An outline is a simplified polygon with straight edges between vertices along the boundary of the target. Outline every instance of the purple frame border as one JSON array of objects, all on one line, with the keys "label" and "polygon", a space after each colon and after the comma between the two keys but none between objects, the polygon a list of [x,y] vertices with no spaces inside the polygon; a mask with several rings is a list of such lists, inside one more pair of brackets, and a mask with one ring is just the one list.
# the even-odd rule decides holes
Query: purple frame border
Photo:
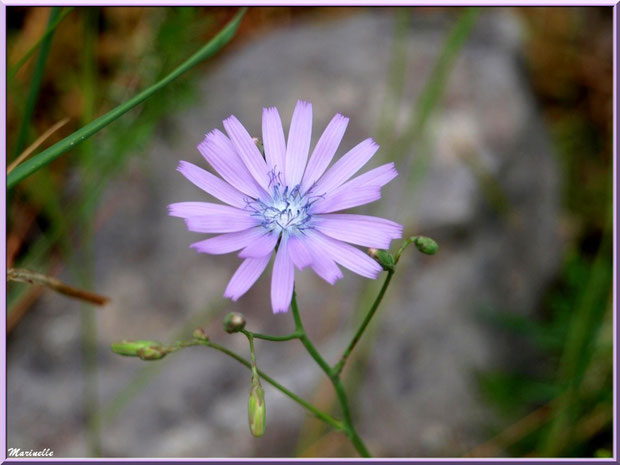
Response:
[{"label": "purple frame border", "polygon": [[522,6],[615,6],[618,2],[611,0],[592,0],[588,2],[581,0],[507,0],[503,2],[496,0],[479,0],[475,1],[463,0],[439,0],[435,1],[423,0],[389,0],[379,3],[375,0],[301,0],[294,3],[290,0],[273,0],[269,1],[259,0],[246,0],[242,1],[232,0],[184,0],[170,4],[170,0],[112,0],[105,2],[101,0],[67,0],[63,2],[27,0],[0,0],[0,4],[8,6],[137,6],[208,6],[212,7],[221,6],[251,6],[255,7],[264,6],[379,6],[440,6],[444,7],[453,6],[495,6],[499,7]]},{"label": "purple frame border", "polygon": [[[617,292],[620,281],[617,271],[618,259],[618,193],[617,189],[618,169],[617,157],[618,151],[618,134],[620,127],[617,114],[619,100],[617,67],[620,48],[618,38],[618,2],[611,0],[593,0],[587,3],[579,0],[545,0],[538,2],[531,0],[513,0],[502,3],[491,0],[468,1],[464,0],[440,0],[435,2],[408,0],[393,0],[378,4],[373,0],[318,0],[312,1],[305,0],[295,2],[294,6],[484,6],[613,6],[613,129],[613,222],[614,226],[613,243],[613,343],[613,408],[615,415],[613,423],[613,458],[604,459],[586,458],[569,459],[565,458],[418,458],[379,458],[367,459],[345,458],[300,459],[282,458],[171,458],[160,459],[146,458],[51,458],[47,459],[33,458],[7,458],[7,435],[6,350],[7,346],[6,327],[6,280],[0,280],[3,296],[1,308],[3,318],[0,319],[1,345],[3,350],[0,356],[0,373],[3,377],[0,387],[0,403],[3,420],[0,424],[0,464],[21,462],[28,463],[51,463],[55,464],[92,462],[102,464],[165,463],[222,463],[231,464],[254,463],[281,463],[292,462],[308,464],[335,463],[361,464],[369,462],[376,463],[430,463],[434,464],[477,463],[520,463],[537,464],[560,463],[620,463],[618,456],[618,418],[620,411],[618,404],[618,360],[619,350],[617,342],[619,323],[617,316]],[[2,87],[0,106],[0,122],[3,129],[0,159],[6,167],[7,85],[6,81],[7,61],[6,45],[7,25],[7,6],[188,6],[192,5],[213,6],[292,6],[288,0],[256,1],[219,0],[212,2],[196,0],[185,0],[171,5],[168,0],[112,0],[103,4],[99,1],[77,0],[68,0],[62,3],[47,1],[38,2],[14,0],[0,0],[0,35],[4,40],[5,46],[0,45],[0,80]],[[0,204],[2,211],[0,228],[3,232],[5,239],[0,248],[0,260],[6,275],[6,203],[6,175],[1,177]]]}]

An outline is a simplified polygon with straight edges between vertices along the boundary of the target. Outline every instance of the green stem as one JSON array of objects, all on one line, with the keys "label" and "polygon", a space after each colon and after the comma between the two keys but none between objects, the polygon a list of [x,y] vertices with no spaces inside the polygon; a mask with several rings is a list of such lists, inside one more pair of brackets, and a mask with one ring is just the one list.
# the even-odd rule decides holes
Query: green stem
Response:
[{"label": "green stem", "polygon": [[253,336],[249,333],[245,333],[248,338],[250,350],[251,360],[251,366],[253,370],[253,372],[256,366],[256,361],[254,345],[254,341]]},{"label": "green stem", "polygon": [[418,236],[411,236],[405,240],[397,252],[394,257],[394,261],[396,265],[397,264],[400,258],[400,257],[406,248],[417,240]]},{"label": "green stem", "polygon": [[250,352],[251,362],[252,380],[253,384],[259,377],[258,370],[257,370],[255,350],[254,343],[254,337],[249,331],[242,331],[248,339]]},{"label": "green stem", "polygon": [[246,330],[241,331],[246,335],[250,335],[256,339],[261,339],[271,341],[287,341],[295,339],[299,339],[302,333],[296,332],[282,336],[276,336],[258,333],[253,332]]},{"label": "green stem", "polygon": [[232,39],[247,8],[242,8],[232,20],[210,41],[187,60],[158,82],[112,110],[98,118],[52,146],[16,167],[7,177],[7,190],[11,189],[19,182],[56,159],[108,125],[144,101],[205,59],[213,55]]},{"label": "green stem", "polygon": [[[345,430],[345,425],[340,421],[328,414],[318,409],[313,405],[295,394],[280,384],[261,370],[257,370],[257,371],[261,378],[306,409],[313,413],[316,417],[329,424],[338,430],[343,431]],[[252,370],[252,363],[234,352],[220,345],[210,341],[202,341],[189,344],[192,345],[203,345],[212,348],[221,352],[236,360],[248,368]]]},{"label": "green stem", "polygon": [[326,374],[332,383],[337,394],[343,415],[344,424],[342,429],[352,443],[355,448],[362,457],[371,457],[371,455],[355,428],[353,424],[348,402],[348,399],[338,373],[334,372],[327,362],[323,358],[307,336],[300,315],[296,299],[296,294],[293,290],[291,305],[296,330],[300,335],[300,340],[308,352]]},{"label": "green stem", "polygon": [[363,334],[370,321],[374,315],[378,307],[381,302],[394,274],[394,270],[388,270],[388,273],[380,291],[357,331],[342,355],[338,363],[334,366],[333,371],[336,375],[340,374],[348,358]]},{"label": "green stem", "polygon": [[[102,418],[102,424],[105,426],[111,424],[124,409],[128,405],[149,385],[166,365],[170,359],[165,358],[155,363],[145,363],[141,369],[136,371],[133,377],[112,397],[106,402],[102,406],[100,410]],[[204,326],[213,320],[216,314],[223,309],[223,302],[219,301],[216,303],[211,304],[204,309],[195,314],[188,320],[177,327],[174,331],[174,337],[179,339],[195,328]],[[189,346],[197,345],[193,340]],[[183,345],[182,341],[176,344]]]},{"label": "green stem", "polygon": [[330,379],[332,378],[332,371],[330,366],[323,358],[307,336],[300,316],[296,300],[296,294],[294,290],[293,293],[291,304],[295,324],[296,332],[300,333],[300,340],[308,352]]}]

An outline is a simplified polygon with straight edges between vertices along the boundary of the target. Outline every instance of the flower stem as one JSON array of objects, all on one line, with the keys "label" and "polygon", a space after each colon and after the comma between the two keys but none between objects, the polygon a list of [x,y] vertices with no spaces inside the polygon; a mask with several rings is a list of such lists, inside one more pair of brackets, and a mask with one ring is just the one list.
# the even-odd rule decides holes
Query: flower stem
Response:
[{"label": "flower stem", "polygon": [[341,372],[348,358],[363,334],[370,321],[374,315],[378,307],[381,302],[394,274],[394,270],[388,270],[386,278],[380,291],[357,331],[338,362],[333,369],[334,374],[339,375]]},{"label": "flower stem", "polygon": [[418,237],[419,236],[411,236],[405,240],[395,255],[395,264],[397,264],[399,260],[401,255],[408,246],[415,242]]},{"label": "flower stem", "polygon": [[256,362],[256,358],[254,344],[254,336],[248,331],[242,331],[246,336],[248,340],[249,344],[250,354],[251,358],[250,360],[252,375],[252,380],[253,382],[259,378]]},{"label": "flower stem", "polygon": [[300,334],[299,338],[302,343],[308,352],[328,377],[333,385],[337,395],[343,415],[343,420],[344,424],[342,430],[347,436],[355,448],[362,457],[372,457],[360,436],[355,429],[350,412],[347,396],[339,376],[339,373],[335,372],[323,358],[308,337],[303,326],[296,299],[296,294],[294,290],[291,305],[296,331]]},{"label": "flower stem", "polygon": [[[287,396],[315,415],[316,417],[340,431],[344,431],[346,427],[343,423],[330,415],[320,410],[305,400],[295,394],[280,384],[261,370],[257,370],[260,377]],[[252,370],[252,363],[241,356],[225,347],[211,341],[200,341],[182,346],[186,347],[190,345],[201,345],[212,348],[221,352],[236,360],[248,368]]]},{"label": "flower stem", "polygon": [[302,343],[310,355],[327,375],[331,379],[332,375],[332,371],[330,366],[323,358],[308,337],[303,326],[299,312],[298,306],[296,300],[296,294],[294,290],[293,293],[291,304],[295,324],[296,332],[300,333],[299,339]]},{"label": "flower stem", "polygon": [[252,332],[245,329],[241,331],[247,336],[250,335],[256,339],[261,339],[271,341],[287,341],[300,338],[301,334],[300,332],[296,331],[290,334],[282,336],[277,336],[258,333]]}]

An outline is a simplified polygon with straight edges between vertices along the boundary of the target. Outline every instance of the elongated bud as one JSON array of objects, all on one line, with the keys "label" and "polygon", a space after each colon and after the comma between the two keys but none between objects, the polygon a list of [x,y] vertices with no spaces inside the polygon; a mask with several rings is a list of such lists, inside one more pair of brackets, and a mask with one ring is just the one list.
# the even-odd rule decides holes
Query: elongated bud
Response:
[{"label": "elongated bud", "polygon": [[146,340],[142,340],[130,341],[125,340],[111,344],[111,350],[115,353],[120,355],[129,356],[139,356],[139,351],[146,348],[156,348],[160,350],[164,349],[162,345],[158,341]]},{"label": "elongated bud", "polygon": [[224,319],[223,324],[224,328],[227,333],[233,333],[241,331],[246,326],[246,322],[242,314],[236,312],[228,313]]},{"label": "elongated bud", "polygon": [[252,379],[252,383],[248,403],[248,417],[250,430],[253,436],[260,437],[265,433],[266,415],[264,392],[258,378],[253,376]]},{"label": "elongated bud", "polygon": [[428,237],[422,236],[416,236],[413,241],[419,251],[425,254],[432,255],[436,253],[439,249],[438,243],[432,239]]},{"label": "elongated bud", "polygon": [[388,271],[393,270],[395,265],[395,261],[394,256],[385,250],[380,250],[372,248],[368,250],[369,255],[375,259],[383,268],[384,270]]},{"label": "elongated bud", "polygon": [[201,328],[198,328],[193,331],[193,338],[199,340],[204,341],[208,341],[209,339],[205,331]]}]

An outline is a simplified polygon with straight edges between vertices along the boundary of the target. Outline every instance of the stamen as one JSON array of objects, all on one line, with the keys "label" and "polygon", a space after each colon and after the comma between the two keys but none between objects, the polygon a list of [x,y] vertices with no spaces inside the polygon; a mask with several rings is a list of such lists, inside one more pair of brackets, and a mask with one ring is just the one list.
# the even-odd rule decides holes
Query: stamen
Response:
[{"label": "stamen", "polygon": [[298,233],[307,227],[307,224],[311,218],[309,211],[310,206],[318,199],[311,195],[311,189],[304,194],[301,193],[300,185],[293,186],[292,188],[283,184],[281,173],[275,170],[269,171],[269,187],[271,191],[271,199],[263,201],[259,199],[248,202],[247,210],[252,212],[251,215],[261,219],[261,225],[266,229],[270,231],[293,233]]}]

